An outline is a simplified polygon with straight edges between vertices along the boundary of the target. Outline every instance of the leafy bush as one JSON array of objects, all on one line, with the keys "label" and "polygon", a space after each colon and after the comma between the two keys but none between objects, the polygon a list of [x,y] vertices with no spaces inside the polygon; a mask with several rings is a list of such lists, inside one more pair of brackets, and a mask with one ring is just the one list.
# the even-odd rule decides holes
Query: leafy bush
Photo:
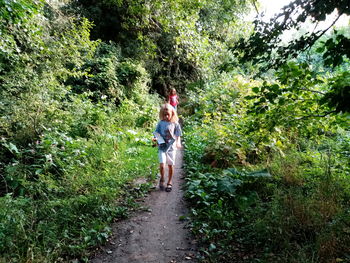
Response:
[{"label": "leafy bush", "polygon": [[[317,117],[306,120],[294,117],[304,112],[302,103],[297,104],[291,100],[278,104],[267,93],[276,92],[274,84],[260,83],[247,84],[241,79],[234,77],[230,79],[224,75],[214,81],[207,83],[203,91],[199,90],[197,95],[191,93],[187,108],[193,114],[186,119],[185,135],[186,149],[185,154],[188,177],[186,196],[192,205],[193,231],[202,240],[204,262],[292,262],[321,262],[348,261],[349,248],[341,244],[349,244],[348,226],[349,174],[348,152],[346,148],[349,144],[349,131],[343,124],[343,116],[331,116],[321,119]],[[306,96],[313,97],[305,91],[305,103],[311,107],[317,107]],[[294,75],[295,79],[309,70],[297,68],[303,72]],[[284,72],[287,82],[291,79],[289,73]],[[311,85],[306,78],[301,85]],[[263,106],[268,106],[262,111],[258,110]],[[276,96],[283,98],[283,93]],[[228,93],[234,95],[225,97]],[[267,94],[260,96],[260,92]]]},{"label": "leafy bush", "polygon": [[0,3],[1,24],[0,28],[2,48],[0,48],[0,114],[0,240],[0,262],[67,262],[73,259],[87,261],[89,248],[105,242],[110,232],[109,224],[114,220],[128,215],[128,209],[135,206],[134,197],[143,194],[150,186],[149,182],[139,187],[131,194],[129,190],[137,178],[142,177],[148,182],[154,179],[156,168],[156,154],[150,143],[151,131],[157,120],[159,100],[158,96],[149,94],[148,75],[140,62],[122,56],[117,46],[90,40],[91,23],[84,19],[77,20],[63,16],[56,4],[48,5],[41,1],[22,1]]},{"label": "leafy bush", "polygon": [[[50,152],[49,157],[43,160],[39,160],[26,168],[29,172],[25,173],[16,166],[12,168],[11,173],[5,168],[8,189],[17,195],[9,194],[3,197],[0,208],[1,224],[0,235],[6,237],[1,248],[2,260],[14,262],[24,262],[28,257],[35,258],[36,262],[53,261],[63,256],[65,259],[87,255],[87,248],[104,242],[109,234],[108,224],[116,218],[127,216],[127,207],[131,205],[129,193],[125,191],[125,186],[138,177],[143,176],[149,180],[154,179],[156,167],[156,156],[155,149],[145,143],[146,138],[136,132],[131,139],[129,135],[94,134],[90,141],[69,138],[68,136],[54,133],[55,137],[46,137],[36,146],[36,150]],[[34,178],[29,178],[31,169],[35,169]],[[116,200],[122,196],[126,199],[116,204]],[[27,173],[27,177],[22,176]]]}]

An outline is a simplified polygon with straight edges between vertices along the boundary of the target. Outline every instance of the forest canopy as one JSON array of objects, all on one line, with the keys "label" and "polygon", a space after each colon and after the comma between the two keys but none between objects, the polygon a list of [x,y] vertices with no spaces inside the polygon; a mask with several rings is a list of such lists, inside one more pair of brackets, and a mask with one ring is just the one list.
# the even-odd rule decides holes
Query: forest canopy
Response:
[{"label": "forest canopy", "polygon": [[[332,108],[336,112],[349,112],[350,108],[349,103],[345,102],[350,100],[350,85],[348,74],[343,71],[336,74],[337,68],[348,65],[350,57],[350,37],[349,30],[336,30],[330,35],[326,35],[341,16],[350,15],[350,5],[349,1],[305,1],[296,0],[287,5],[282,8],[281,12],[273,17],[267,22],[261,18],[257,18],[254,22],[254,33],[247,39],[241,38],[239,42],[235,44],[232,49],[237,56],[240,63],[250,62],[254,64],[261,65],[261,72],[272,68],[276,69],[283,68],[285,64],[292,59],[298,58],[300,54],[309,52],[310,49],[317,46],[314,52],[320,54],[324,69],[335,73],[330,79],[330,88],[320,100]],[[304,26],[306,21],[315,25],[314,30],[310,32],[301,33],[286,44],[282,43],[282,36],[286,31],[295,30],[300,30]],[[317,29],[317,24],[323,21],[332,13],[336,13],[336,17],[330,22],[330,26],[321,29]],[[312,63],[310,60],[305,63]]]}]

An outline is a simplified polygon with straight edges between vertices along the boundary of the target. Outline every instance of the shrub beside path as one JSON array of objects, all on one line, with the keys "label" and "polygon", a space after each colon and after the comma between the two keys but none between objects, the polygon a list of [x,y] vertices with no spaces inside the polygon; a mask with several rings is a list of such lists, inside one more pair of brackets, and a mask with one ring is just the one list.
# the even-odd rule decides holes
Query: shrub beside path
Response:
[{"label": "shrub beside path", "polygon": [[186,216],[188,211],[183,196],[182,185],[184,181],[184,173],[182,167],[183,151],[177,151],[175,170],[173,180],[173,189],[170,193],[160,190],[158,184],[155,190],[150,193],[146,198],[143,205],[147,207],[147,211],[137,212],[128,219],[116,223],[113,227],[113,234],[106,246],[102,248],[89,263],[130,263],[134,262],[151,263],[168,263],[191,262],[196,262],[197,250],[196,244],[191,235],[190,230],[187,228],[188,220],[180,220]]}]

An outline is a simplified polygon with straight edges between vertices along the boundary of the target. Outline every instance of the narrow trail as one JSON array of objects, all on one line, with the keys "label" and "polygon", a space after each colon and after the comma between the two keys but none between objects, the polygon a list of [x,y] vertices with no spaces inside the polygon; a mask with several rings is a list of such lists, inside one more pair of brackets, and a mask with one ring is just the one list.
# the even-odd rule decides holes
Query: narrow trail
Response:
[{"label": "narrow trail", "polygon": [[186,216],[188,211],[183,196],[182,186],[184,173],[182,168],[183,156],[183,151],[177,151],[175,170],[173,178],[173,189],[170,193],[160,190],[158,185],[144,201],[143,205],[149,208],[148,211],[138,212],[133,215],[129,219],[117,222],[113,227],[113,234],[106,246],[102,248],[89,263],[130,263],[134,262],[151,263],[167,263],[198,262],[195,260],[197,253],[196,243],[191,236],[190,231],[186,226],[188,222],[179,219],[182,216]]}]

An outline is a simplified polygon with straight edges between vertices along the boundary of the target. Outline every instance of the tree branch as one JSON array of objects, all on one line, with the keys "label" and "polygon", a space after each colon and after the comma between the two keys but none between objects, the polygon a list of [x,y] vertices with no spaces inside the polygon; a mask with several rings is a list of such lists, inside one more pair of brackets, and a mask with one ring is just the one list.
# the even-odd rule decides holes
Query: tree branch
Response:
[{"label": "tree branch", "polygon": [[[306,47],[301,50],[304,51],[309,48],[319,39],[338,21],[340,17],[343,13],[340,13],[338,16],[332,23],[329,27],[322,31],[323,32],[319,35],[316,34],[319,32],[321,31],[319,31],[315,33],[316,37],[313,42],[310,42]],[[318,24],[318,21],[314,29],[315,30]]]},{"label": "tree branch", "polygon": [[325,93],[320,91],[308,89],[306,88],[299,88],[299,90],[308,91],[313,93],[322,94],[320,95],[325,95]]},{"label": "tree branch", "polygon": [[296,118],[296,119],[301,120],[310,118],[325,117],[333,113],[335,113],[338,111],[335,110],[327,112],[322,115],[308,115]]},{"label": "tree branch", "polygon": [[253,5],[256,11],[257,15],[259,14],[259,11],[256,4],[256,0],[251,1],[253,2]]}]

